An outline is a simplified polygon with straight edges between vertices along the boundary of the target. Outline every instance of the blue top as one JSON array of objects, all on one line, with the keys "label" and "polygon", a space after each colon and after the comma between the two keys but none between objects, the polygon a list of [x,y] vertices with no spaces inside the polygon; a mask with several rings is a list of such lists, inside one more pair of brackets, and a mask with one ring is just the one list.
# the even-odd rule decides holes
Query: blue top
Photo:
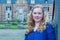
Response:
[{"label": "blue top", "polygon": [[55,36],[54,29],[50,23],[48,23],[46,25],[46,29],[42,31],[44,32],[40,32],[38,31],[34,32],[34,30],[32,30],[29,34],[25,34],[25,40],[55,40]]}]

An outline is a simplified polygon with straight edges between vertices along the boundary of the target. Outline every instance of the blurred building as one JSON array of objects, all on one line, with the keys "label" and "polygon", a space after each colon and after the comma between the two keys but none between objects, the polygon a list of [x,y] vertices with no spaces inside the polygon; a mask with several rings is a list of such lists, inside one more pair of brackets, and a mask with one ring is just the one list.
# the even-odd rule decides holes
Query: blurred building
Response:
[{"label": "blurred building", "polygon": [[20,18],[23,22],[25,17],[26,19],[27,17],[27,15],[31,9],[34,5],[39,4],[43,6],[45,11],[45,14],[47,18],[47,22],[49,19],[51,22],[52,18],[53,8],[53,1],[55,0],[0,0],[0,21],[15,20],[20,20]]},{"label": "blurred building", "polygon": [[28,5],[25,1],[26,0],[1,0],[0,3],[0,21],[1,21],[14,20],[19,19],[24,20],[24,17],[28,17],[26,16],[29,10]]}]

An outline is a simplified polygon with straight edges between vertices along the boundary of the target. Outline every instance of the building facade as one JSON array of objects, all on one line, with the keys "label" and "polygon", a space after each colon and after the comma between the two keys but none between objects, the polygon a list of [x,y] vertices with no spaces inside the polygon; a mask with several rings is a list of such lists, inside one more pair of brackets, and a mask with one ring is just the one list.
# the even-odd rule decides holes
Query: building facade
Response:
[{"label": "building facade", "polygon": [[[47,22],[48,20],[51,21],[52,20],[52,13],[53,13],[53,2],[54,0],[38,0],[38,1],[37,0],[4,0],[2,1],[2,0],[0,1],[0,21],[7,21],[7,20],[20,20],[21,19],[23,21],[25,17],[27,18],[27,14],[29,14],[29,12],[34,5],[39,4],[42,5],[44,7],[45,13],[47,18]],[[20,18],[20,17],[22,17]],[[21,18],[22,18],[22,19]]]}]

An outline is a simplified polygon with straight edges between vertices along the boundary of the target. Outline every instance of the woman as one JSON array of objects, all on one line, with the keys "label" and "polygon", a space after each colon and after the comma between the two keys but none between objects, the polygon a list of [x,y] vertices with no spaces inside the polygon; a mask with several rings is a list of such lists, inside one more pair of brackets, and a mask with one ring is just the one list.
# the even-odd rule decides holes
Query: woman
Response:
[{"label": "woman", "polygon": [[28,22],[28,27],[26,31],[25,38],[25,40],[55,40],[54,30],[52,25],[48,22],[46,22],[45,15],[44,16],[44,11],[41,5],[37,5],[34,7],[33,8],[29,17]]}]

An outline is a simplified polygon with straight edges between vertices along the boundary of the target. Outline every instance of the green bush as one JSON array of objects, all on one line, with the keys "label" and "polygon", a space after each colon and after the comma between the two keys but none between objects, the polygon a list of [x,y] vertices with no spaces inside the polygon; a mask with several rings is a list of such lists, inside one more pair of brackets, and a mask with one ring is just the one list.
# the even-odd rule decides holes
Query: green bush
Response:
[{"label": "green bush", "polygon": [[10,27],[11,29],[15,29],[18,28],[17,24],[11,24]]},{"label": "green bush", "polygon": [[5,28],[5,24],[0,24],[0,28]]}]

